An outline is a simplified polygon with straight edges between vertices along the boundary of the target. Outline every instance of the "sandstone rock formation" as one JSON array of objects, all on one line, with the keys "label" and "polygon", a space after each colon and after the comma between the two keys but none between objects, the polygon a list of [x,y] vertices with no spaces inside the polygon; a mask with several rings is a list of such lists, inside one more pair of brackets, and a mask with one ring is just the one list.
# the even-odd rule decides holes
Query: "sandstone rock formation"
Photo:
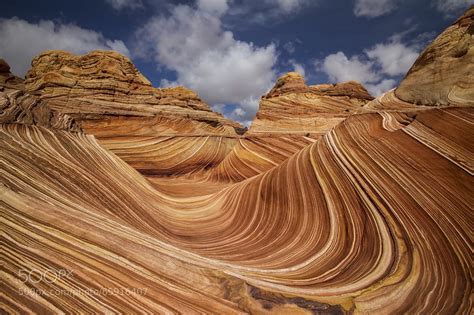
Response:
[{"label": "sandstone rock formation", "polygon": [[444,105],[451,104],[460,106],[473,105],[474,95],[474,5],[468,11],[441,34],[423,51],[396,90],[396,95],[402,100],[416,104],[431,105]]},{"label": "sandstone rock formation", "polygon": [[174,118],[193,119],[206,123],[218,125],[225,129],[231,129],[226,133],[233,134],[231,127],[241,127],[236,123],[228,120],[210,110],[209,106],[200,100],[196,93],[183,87],[161,89],[152,87],[150,82],[138,71],[128,58],[111,51],[94,51],[81,57],[62,51],[48,51],[34,58],[31,70],[27,73],[25,83],[28,92],[37,95],[52,108],[69,114],[85,126],[95,119],[102,119],[104,115],[117,116],[129,116],[148,117],[157,115]]},{"label": "sandstone rock formation", "polygon": [[248,131],[248,135],[255,134],[295,133],[304,134],[308,133],[318,135],[325,134],[326,132],[369,101],[373,99],[364,87],[356,82],[349,82],[332,85],[326,84],[307,87],[302,76],[296,73],[292,72],[279,78],[274,88],[262,98],[259,110],[256,117]]},{"label": "sandstone rock formation", "polygon": [[[233,123],[210,111],[192,92],[152,88],[124,56],[99,52],[80,57],[51,51],[36,58],[25,82],[9,74],[6,62],[0,62],[0,206],[2,234],[2,311],[9,313],[100,313],[339,314],[470,314],[473,309],[473,280],[472,255],[474,211],[474,111],[472,93],[454,89],[457,101],[438,106],[414,104],[393,91],[373,100],[364,88],[353,82],[331,85],[307,86],[302,77],[293,73],[283,76],[261,102],[259,113],[246,135],[236,135]],[[462,71],[455,76],[442,66],[436,75],[451,82],[468,82]],[[423,99],[439,99],[438,90],[424,90]],[[419,63],[418,75],[435,70],[425,70]],[[148,178],[141,173],[162,175]]]},{"label": "sandstone rock formation", "polygon": [[[161,89],[152,87],[150,82],[136,69],[129,59],[117,53],[108,51],[95,51],[83,56],[76,56],[63,51],[49,51],[38,56],[32,62],[32,68],[26,76],[25,85],[27,91],[53,110],[72,117],[84,132],[95,135],[102,144],[144,174],[173,175],[195,171],[218,164],[231,149],[237,136],[236,131],[242,125],[226,119],[220,114],[211,111],[208,105],[198,98],[196,93],[183,87]],[[192,148],[199,148],[197,153]]]},{"label": "sandstone rock formation", "polygon": [[47,105],[36,97],[26,92],[24,85],[23,80],[11,74],[9,65],[2,59],[0,59],[0,123],[21,123],[33,125],[38,125],[58,129],[63,129],[73,131],[79,131],[80,127],[69,115],[52,109]]},{"label": "sandstone rock formation", "polygon": [[274,87],[268,94],[262,97],[259,110],[248,131],[220,164],[210,172],[209,178],[222,181],[239,181],[259,174],[276,166],[298,151],[315,141],[350,115],[361,109],[368,102],[373,99],[364,87],[356,82],[307,86],[303,77],[299,73],[291,72],[279,78]]},{"label": "sandstone rock formation", "polygon": [[[467,116],[472,123],[474,111],[470,108],[426,111],[413,118],[396,113],[355,115],[346,120],[317,142],[307,147],[277,167],[265,173],[212,194],[196,198],[170,196],[152,187],[140,174],[105,149],[91,136],[22,125],[4,125],[1,130],[4,187],[1,192],[5,229],[5,277],[12,311],[23,305],[38,312],[63,310],[122,311],[240,312],[308,310],[333,308],[338,313],[354,311],[362,313],[464,313],[472,307],[470,300],[472,280],[470,261],[470,246],[473,198],[472,127],[465,123]],[[79,288],[95,290],[106,288],[148,288],[146,294],[115,296],[79,294],[67,304],[62,295],[50,295],[48,300],[19,295],[17,290],[28,288],[49,290],[58,288],[70,293]],[[49,266],[75,272],[68,281],[34,284],[15,281],[21,269],[45,272]]]}]

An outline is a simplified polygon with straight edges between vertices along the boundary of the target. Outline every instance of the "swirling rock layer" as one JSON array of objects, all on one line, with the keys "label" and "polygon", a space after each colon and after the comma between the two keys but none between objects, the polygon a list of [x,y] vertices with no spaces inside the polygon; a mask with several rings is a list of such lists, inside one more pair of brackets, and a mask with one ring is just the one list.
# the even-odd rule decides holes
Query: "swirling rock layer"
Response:
[{"label": "swirling rock layer", "polygon": [[[262,100],[260,110],[247,134],[236,135],[237,125],[212,112],[193,93],[180,88],[172,91],[152,88],[127,59],[112,53],[96,52],[79,58],[62,52],[50,52],[37,57],[25,82],[11,75],[5,62],[0,62],[0,197],[2,313],[201,313],[362,314],[469,314],[473,312],[474,148],[474,111],[469,87],[456,95],[455,102],[420,105],[405,99],[395,90],[373,100],[364,88],[355,82],[332,85],[307,86],[302,77],[292,73],[283,76]],[[423,98],[439,99],[439,90],[425,91]],[[456,78],[442,67],[436,77]],[[455,82],[469,82],[465,72],[459,72]]]},{"label": "swirling rock layer", "polygon": [[[408,313],[462,313],[471,310],[472,271],[471,264],[473,186],[472,137],[474,112],[470,109],[453,109],[420,112],[415,118],[400,114],[365,114],[352,116],[322,138],[271,170],[253,178],[207,195],[192,198],[172,196],[154,188],[136,171],[100,146],[93,137],[23,125],[2,125],[1,134],[3,169],[2,208],[6,263],[3,277],[9,298],[8,309],[97,311],[138,310],[197,312],[219,312],[297,309],[304,305],[336,308],[339,312]],[[31,296],[18,294],[19,288],[60,289],[69,292],[76,288],[149,288],[145,296],[113,297],[99,296],[97,300],[82,294],[67,302],[62,295]],[[43,271],[50,266],[74,270],[73,278],[51,284],[18,281],[18,270],[32,268]]]},{"label": "swirling rock layer", "polygon": [[36,97],[26,92],[23,80],[11,74],[9,65],[2,59],[0,59],[0,123],[20,123],[32,125],[37,125],[59,129],[74,131],[80,131],[78,124],[68,115],[52,109]]},{"label": "swirling rock layer", "polygon": [[223,181],[239,181],[256,175],[268,170],[282,162],[301,149],[319,138],[350,115],[361,110],[366,103],[373,99],[364,87],[356,82],[349,82],[331,85],[327,84],[312,86],[307,86],[302,76],[297,73],[291,72],[279,78],[274,87],[268,94],[262,97],[259,110],[248,131],[238,142],[221,163],[209,172],[209,179]]},{"label": "swirling rock layer", "polygon": [[[114,52],[96,51],[79,57],[63,51],[49,51],[38,56],[32,62],[32,69],[28,72],[25,82],[26,91],[35,96],[51,110],[73,118],[80,128],[88,134],[94,134],[104,146],[122,158],[144,174],[167,175],[192,172],[211,167],[219,163],[230,150],[237,136],[235,129],[242,128],[239,124],[229,120],[214,112],[191,90],[181,87],[160,89],[152,87],[150,83],[135,67],[128,58]],[[191,147],[196,147],[199,152],[192,152]]]}]

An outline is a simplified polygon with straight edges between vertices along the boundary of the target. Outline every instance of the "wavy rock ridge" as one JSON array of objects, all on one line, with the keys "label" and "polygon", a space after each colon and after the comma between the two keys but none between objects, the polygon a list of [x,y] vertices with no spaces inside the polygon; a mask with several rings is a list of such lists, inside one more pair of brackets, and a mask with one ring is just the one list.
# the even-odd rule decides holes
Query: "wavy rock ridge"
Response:
[{"label": "wavy rock ridge", "polygon": [[73,131],[79,131],[80,127],[69,115],[53,110],[43,102],[26,91],[23,80],[11,74],[9,65],[2,59],[0,59],[0,123],[21,123],[33,125],[37,125],[59,129],[63,129]]},{"label": "wavy rock ridge", "polygon": [[[108,312],[198,313],[369,314],[468,314],[473,311],[472,264],[474,189],[474,110],[471,104],[474,84],[465,85],[463,94],[453,103],[419,105],[392,91],[374,100],[361,85],[353,82],[334,85],[306,86],[303,78],[293,73],[283,76],[262,100],[258,114],[245,136],[235,135],[234,124],[205,109],[205,104],[190,106],[176,95],[161,104],[147,104],[143,93],[124,95],[108,75],[102,80],[99,69],[108,57],[66,55],[78,69],[70,71],[60,52],[51,52],[37,57],[25,82],[10,75],[5,63],[0,63],[2,118],[0,126],[2,254],[4,261],[1,271],[3,299],[2,310],[9,313]],[[120,83],[158,93],[136,74]],[[60,78],[45,84],[39,82],[50,76],[76,80],[74,85],[63,87]],[[135,73],[128,62],[111,72]],[[59,54],[51,71],[43,59]],[[446,68],[440,67],[438,77],[455,78]],[[66,115],[73,124],[57,123],[56,115]],[[471,82],[460,72],[455,82]],[[94,74],[81,77],[89,63]],[[174,111],[189,112],[189,117],[169,114]],[[424,70],[420,57],[412,68]],[[427,99],[439,97],[435,89],[432,95],[423,92]],[[157,175],[161,177],[146,177],[139,172]],[[77,86],[86,89],[82,98]],[[222,139],[218,145],[209,139]],[[25,278],[24,272],[35,271]]]},{"label": "wavy rock ridge", "polygon": [[308,145],[314,142],[328,131],[374,98],[358,82],[349,82],[332,85],[307,86],[302,76],[295,72],[291,72],[279,78],[274,87],[268,94],[262,97],[259,110],[247,133],[241,138],[233,149],[219,165],[209,173],[209,178],[215,180],[236,182],[257,175],[274,167]]},{"label": "wavy rock ridge", "polygon": [[[302,296],[309,301],[338,306],[340,312],[451,313],[469,309],[472,277],[469,259],[472,215],[472,153],[474,149],[468,138],[460,137],[458,131],[472,135],[472,125],[463,125],[463,121],[474,114],[471,109],[431,110],[418,115],[416,119],[396,114],[366,114],[351,117],[317,142],[270,171],[212,194],[197,198],[171,197],[151,187],[143,177],[115,156],[103,149],[93,137],[19,125],[4,125],[1,134],[3,159],[6,163],[2,195],[5,224],[8,286],[16,304],[24,304],[25,298],[15,294],[17,269],[34,267],[39,270],[51,265],[76,271],[73,281],[54,284],[70,292],[73,287],[147,287],[151,291],[139,299],[141,304],[155,310],[207,311],[258,310],[266,304],[251,296],[251,286],[289,296]],[[135,309],[133,300],[100,298],[100,303],[87,302],[87,297],[79,296],[73,304],[62,304],[63,296],[53,296],[52,306],[34,298],[29,302],[33,309],[83,309],[106,311]],[[453,128],[441,135],[432,129],[440,120]],[[232,300],[232,290],[244,290],[238,296],[253,302]],[[97,271],[103,274],[98,282],[89,282]],[[28,282],[28,286],[51,289],[45,282],[35,286]],[[36,165],[26,174],[20,171],[27,165]],[[196,298],[181,305],[186,294]],[[45,152],[43,143],[48,143],[49,150]],[[32,241],[39,244],[33,247],[27,245]],[[72,246],[74,251],[62,256]],[[269,304],[276,311],[281,306]],[[197,286],[199,294],[190,289]]]},{"label": "wavy rock ridge", "polygon": [[[28,73],[24,83],[27,91],[38,98],[52,110],[72,117],[84,132],[95,135],[102,144],[144,174],[168,175],[185,173],[212,166],[220,162],[235,143],[236,133],[242,126],[226,119],[220,114],[211,111],[208,105],[201,100],[194,91],[181,87],[160,89],[152,87],[150,82],[136,69],[129,59],[115,52],[95,51],[83,56],[77,56],[61,51],[50,51],[37,56],[32,62],[32,68]],[[198,152],[193,152],[192,148],[200,148]]]}]

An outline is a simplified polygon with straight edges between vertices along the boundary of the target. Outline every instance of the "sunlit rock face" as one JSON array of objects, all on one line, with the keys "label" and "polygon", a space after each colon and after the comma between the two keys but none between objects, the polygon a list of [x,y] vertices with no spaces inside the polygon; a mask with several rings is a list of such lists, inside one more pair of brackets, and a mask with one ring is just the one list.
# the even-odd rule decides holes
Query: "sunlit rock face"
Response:
[{"label": "sunlit rock face", "polygon": [[57,129],[62,129],[72,131],[80,131],[80,127],[72,117],[60,111],[51,109],[45,102],[30,94],[26,91],[23,80],[11,74],[9,65],[2,59],[0,59],[0,123],[19,123],[33,125],[37,125]]},{"label": "sunlit rock face", "polygon": [[468,105],[474,105],[474,5],[461,17],[434,40],[420,55],[394,93],[401,99],[411,103],[436,106],[450,104],[463,106]]},{"label": "sunlit rock face", "polygon": [[129,59],[117,53],[108,51],[95,51],[83,56],[77,56],[61,51],[49,51],[38,56],[32,62],[32,68],[26,76],[25,85],[28,92],[36,96],[51,109],[72,117],[86,133],[93,134],[106,147],[144,174],[155,175],[174,175],[197,171],[218,164],[230,150],[235,143],[236,131],[242,125],[226,119],[220,114],[211,111],[208,105],[199,98],[196,93],[183,87],[169,88],[153,88],[150,83],[135,67]]},{"label": "sunlit rock face", "polygon": [[274,86],[266,95],[261,98],[259,110],[248,131],[220,164],[210,172],[209,178],[222,181],[239,181],[259,174],[276,166],[306,146],[314,142],[331,129],[352,114],[359,110],[373,98],[362,85],[354,81],[344,83],[307,86],[303,77],[299,73],[291,72],[279,78]]},{"label": "sunlit rock face", "polygon": [[274,88],[266,95],[262,97],[259,110],[255,119],[249,129],[247,135],[259,135],[268,133],[273,134],[281,133],[294,134],[307,134],[320,135],[325,133],[373,98],[362,85],[354,81],[331,85],[327,84],[312,86],[307,86],[302,76],[293,71],[279,78]]},{"label": "sunlit rock face", "polygon": [[[281,78],[270,92],[262,98],[259,113],[246,135],[235,135],[234,124],[198,105],[191,109],[187,105],[145,104],[143,93],[119,93],[117,97],[105,93],[99,73],[80,80],[81,74],[67,75],[59,70],[35,70],[41,57],[64,53],[50,52],[36,58],[25,83],[10,74],[6,62],[0,62],[0,208],[2,216],[2,290],[6,301],[1,307],[8,313],[102,313],[339,314],[472,314],[472,254],[474,211],[474,111],[471,95],[463,94],[467,102],[435,106],[409,102],[392,90],[374,100],[361,85],[352,82],[333,85],[306,86],[302,77],[292,73]],[[155,91],[144,79],[134,75],[125,84]],[[66,83],[39,83],[50,73],[65,76]],[[65,84],[73,77],[84,86],[83,95]],[[438,77],[455,78],[456,74],[441,66]],[[168,114],[177,107],[189,112],[190,117]],[[424,91],[425,98],[439,97],[438,90]],[[89,63],[81,61],[79,73],[85,73]],[[466,82],[465,73],[458,73],[457,82]],[[217,118],[203,122],[198,119],[204,115]],[[100,69],[93,54],[92,68]],[[162,114],[148,107],[163,108]],[[158,147],[167,137],[171,142]]]},{"label": "sunlit rock face", "polygon": [[62,51],[48,51],[33,59],[31,69],[26,76],[25,85],[29,92],[38,96],[47,102],[51,107],[72,115],[77,120],[90,120],[96,118],[102,118],[102,115],[127,116],[151,116],[155,114],[177,118],[190,118],[221,122],[225,125],[236,125],[236,123],[226,120],[222,116],[211,111],[206,103],[201,101],[195,92],[182,87],[160,89],[152,87],[150,82],[138,71],[128,58],[115,52],[109,51],[95,51],[83,56],[78,56]]}]

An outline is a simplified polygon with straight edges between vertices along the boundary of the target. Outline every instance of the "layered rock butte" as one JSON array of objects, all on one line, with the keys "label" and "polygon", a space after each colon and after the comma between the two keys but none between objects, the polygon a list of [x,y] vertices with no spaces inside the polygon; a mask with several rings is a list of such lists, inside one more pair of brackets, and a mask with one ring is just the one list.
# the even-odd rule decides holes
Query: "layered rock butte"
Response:
[{"label": "layered rock butte", "polygon": [[292,72],[280,78],[273,89],[261,99],[260,108],[248,131],[211,110],[195,93],[182,87],[167,89],[153,88],[127,58],[116,53],[97,51],[80,57],[61,51],[48,51],[35,58],[25,81],[12,75],[6,62],[0,60],[0,121],[2,261],[2,311],[7,313],[110,312],[194,313],[381,314],[468,314],[473,312],[472,263],[474,188],[474,137],[473,26],[474,6],[428,46],[396,89],[374,100],[358,82],[307,86],[302,77]]}]

